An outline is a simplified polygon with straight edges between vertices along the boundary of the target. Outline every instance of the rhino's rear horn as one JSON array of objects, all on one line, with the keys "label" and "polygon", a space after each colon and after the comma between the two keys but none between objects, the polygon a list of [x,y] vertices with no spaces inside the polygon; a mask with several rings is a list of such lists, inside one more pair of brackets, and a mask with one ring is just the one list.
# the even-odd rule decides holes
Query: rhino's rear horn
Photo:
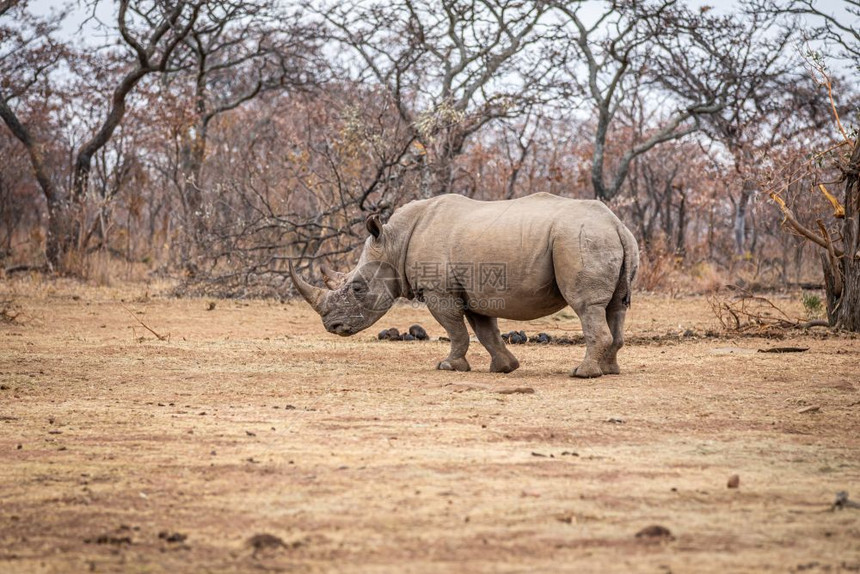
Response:
[{"label": "rhino's rear horn", "polygon": [[346,274],[331,270],[327,265],[320,265],[320,269],[322,273],[324,282],[329,289],[335,290],[341,287],[345,281]]}]

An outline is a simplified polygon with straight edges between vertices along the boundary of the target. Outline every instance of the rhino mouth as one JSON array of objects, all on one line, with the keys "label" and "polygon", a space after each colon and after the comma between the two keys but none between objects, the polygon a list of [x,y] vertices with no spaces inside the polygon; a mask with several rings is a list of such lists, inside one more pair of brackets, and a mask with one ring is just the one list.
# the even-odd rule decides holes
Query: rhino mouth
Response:
[{"label": "rhino mouth", "polygon": [[357,331],[353,328],[341,322],[333,322],[326,327],[327,331],[333,334],[345,337],[355,334]]}]

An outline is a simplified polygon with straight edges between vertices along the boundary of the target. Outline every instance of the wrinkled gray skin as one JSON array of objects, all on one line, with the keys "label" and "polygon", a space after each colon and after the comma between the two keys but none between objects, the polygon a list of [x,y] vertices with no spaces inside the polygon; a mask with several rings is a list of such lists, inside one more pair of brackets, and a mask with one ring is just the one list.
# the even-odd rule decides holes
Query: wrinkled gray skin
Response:
[{"label": "wrinkled gray skin", "polygon": [[[384,315],[398,297],[423,300],[434,317],[445,328],[451,341],[450,354],[436,365],[439,370],[470,371],[466,354],[470,342],[464,316],[491,357],[490,371],[508,373],[520,366],[501,338],[496,319],[531,320],[546,316],[570,305],[581,321],[587,349],[583,361],[571,372],[571,376],[590,377],[620,373],[616,355],[623,344],[624,319],[639,258],[637,242],[627,228],[608,208],[598,201],[576,200],[541,193],[511,201],[481,202],[457,195],[445,195],[410,203],[396,211],[385,226],[374,215],[366,222],[370,233],[356,268],[346,275],[323,269],[327,289],[316,288],[290,272],[298,291],[322,317],[326,330],[346,337],[370,327]],[[503,281],[497,272],[504,269]]]}]

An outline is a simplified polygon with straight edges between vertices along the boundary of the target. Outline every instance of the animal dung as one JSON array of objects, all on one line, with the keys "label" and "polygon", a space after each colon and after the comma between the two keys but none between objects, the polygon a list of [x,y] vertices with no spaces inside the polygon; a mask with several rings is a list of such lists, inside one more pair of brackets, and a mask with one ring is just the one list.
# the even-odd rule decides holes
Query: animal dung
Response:
[{"label": "animal dung", "polygon": [[525,344],[529,340],[524,330],[520,331],[512,331],[508,333],[502,334],[502,338],[506,343],[511,344]]},{"label": "animal dung", "polygon": [[411,336],[418,340],[428,340],[429,338],[425,329],[421,325],[415,324],[410,326],[408,331]]},{"label": "animal dung", "polygon": [[400,340],[400,333],[398,329],[393,327],[388,329],[381,331],[378,336],[378,340]]},{"label": "animal dung", "polygon": [[727,488],[732,489],[736,489],[738,488],[740,483],[740,479],[739,475],[736,474],[731,476],[728,480],[727,484]]},{"label": "animal dung", "polygon": [[414,340],[424,341],[429,340],[429,336],[424,328],[417,324],[415,324],[409,327],[408,331],[401,334],[399,330],[393,327],[388,329],[383,330],[377,335],[378,340],[399,341],[416,341]]}]

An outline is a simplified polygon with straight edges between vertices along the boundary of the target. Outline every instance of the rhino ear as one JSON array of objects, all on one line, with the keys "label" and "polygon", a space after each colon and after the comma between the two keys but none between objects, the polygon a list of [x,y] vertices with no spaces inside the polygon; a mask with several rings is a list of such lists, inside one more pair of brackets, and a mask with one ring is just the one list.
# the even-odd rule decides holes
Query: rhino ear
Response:
[{"label": "rhino ear", "polygon": [[382,229],[382,225],[378,214],[373,214],[368,216],[366,220],[366,227],[368,231],[374,238],[379,239]]}]

